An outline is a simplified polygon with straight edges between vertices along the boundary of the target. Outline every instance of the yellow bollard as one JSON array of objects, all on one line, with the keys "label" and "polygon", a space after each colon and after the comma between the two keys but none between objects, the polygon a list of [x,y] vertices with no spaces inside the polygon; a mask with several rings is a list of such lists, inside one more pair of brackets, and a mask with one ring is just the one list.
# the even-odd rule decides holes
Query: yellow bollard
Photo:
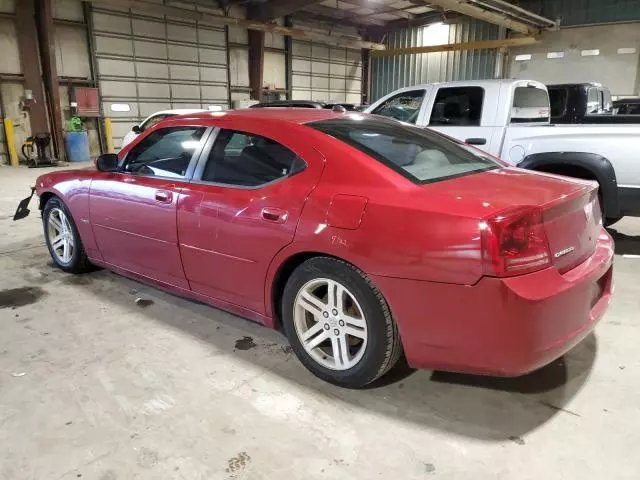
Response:
[{"label": "yellow bollard", "polygon": [[112,127],[112,123],[110,118],[105,118],[104,120],[105,132],[107,151],[107,153],[115,153],[114,145],[113,144]]},{"label": "yellow bollard", "polygon": [[9,118],[4,118],[4,125],[6,140],[8,146],[10,162],[13,167],[19,167],[19,161],[16,149],[14,128],[13,123]]}]

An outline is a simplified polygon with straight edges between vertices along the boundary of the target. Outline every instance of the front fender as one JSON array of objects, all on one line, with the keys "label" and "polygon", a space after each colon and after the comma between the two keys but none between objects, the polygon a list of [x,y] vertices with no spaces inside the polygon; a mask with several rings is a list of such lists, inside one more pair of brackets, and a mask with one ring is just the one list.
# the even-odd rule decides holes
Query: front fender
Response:
[{"label": "front fender", "polygon": [[546,152],[526,156],[522,162],[518,164],[518,167],[527,169],[544,171],[546,167],[560,167],[565,166],[582,168],[589,172],[598,182],[602,198],[604,214],[606,218],[614,218],[620,216],[620,207],[617,181],[615,171],[612,165],[608,159],[597,154],[580,152]]}]

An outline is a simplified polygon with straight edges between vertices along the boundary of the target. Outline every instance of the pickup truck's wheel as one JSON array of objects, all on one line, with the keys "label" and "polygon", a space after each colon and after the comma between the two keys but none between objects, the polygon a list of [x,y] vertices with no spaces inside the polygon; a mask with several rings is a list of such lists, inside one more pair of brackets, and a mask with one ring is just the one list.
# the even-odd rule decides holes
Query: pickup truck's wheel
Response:
[{"label": "pickup truck's wheel", "polygon": [[45,240],[51,256],[55,264],[61,269],[70,273],[84,273],[90,271],[92,267],[87,257],[75,223],[70,213],[62,200],[57,197],[51,197],[47,202],[43,210],[43,221]]},{"label": "pickup truck's wheel", "polygon": [[360,389],[385,374],[397,362],[402,350],[398,330],[388,306],[381,293],[361,271],[343,261],[326,257],[315,257],[305,262],[294,271],[286,284],[282,299],[282,317],[284,329],[294,351],[304,366],[321,379],[340,386]]}]

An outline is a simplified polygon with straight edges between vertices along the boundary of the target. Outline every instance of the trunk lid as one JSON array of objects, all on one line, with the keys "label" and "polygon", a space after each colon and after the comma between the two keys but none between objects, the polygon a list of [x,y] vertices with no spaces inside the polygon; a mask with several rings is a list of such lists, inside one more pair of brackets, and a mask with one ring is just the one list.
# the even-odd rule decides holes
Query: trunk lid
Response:
[{"label": "trunk lid", "polygon": [[430,205],[451,205],[450,212],[457,215],[475,217],[480,219],[498,215],[502,212],[516,207],[531,206],[540,208],[543,213],[543,222],[549,245],[552,263],[560,272],[564,272],[580,264],[594,252],[601,227],[601,213],[598,199],[596,182],[565,177],[513,168],[504,168],[429,184],[423,186],[423,192],[430,197]]}]

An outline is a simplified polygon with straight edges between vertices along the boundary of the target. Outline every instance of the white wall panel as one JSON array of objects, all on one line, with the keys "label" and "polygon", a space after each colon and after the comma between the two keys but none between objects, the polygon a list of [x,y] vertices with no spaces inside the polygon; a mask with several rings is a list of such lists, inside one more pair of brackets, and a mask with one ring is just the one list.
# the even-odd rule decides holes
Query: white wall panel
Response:
[{"label": "white wall panel", "polygon": [[279,89],[286,89],[286,57],[284,51],[280,52],[272,51],[265,51],[264,56],[264,66],[263,81],[264,85],[273,85]]},{"label": "white wall panel", "polygon": [[53,0],[53,18],[76,21],[83,21],[84,19],[81,0]]},{"label": "white wall panel", "polygon": [[[227,59],[224,28],[198,25],[194,22],[158,15],[152,12],[130,11],[120,11],[114,8],[98,8],[93,6],[94,36],[98,71],[105,115],[113,118],[114,134],[114,145],[119,146],[123,135],[136,123],[155,111],[174,108],[204,108],[213,104],[224,105],[228,103]],[[114,103],[130,104],[131,112],[112,112],[109,106]]]},{"label": "white wall panel", "polygon": [[14,13],[15,11],[15,0],[0,0],[0,12],[9,13]]},{"label": "white wall panel", "polygon": [[[556,32],[543,32],[540,37],[541,42],[531,46],[511,49],[511,67],[510,74],[513,78],[538,80],[547,83],[575,83],[595,81],[609,87],[613,95],[623,96],[640,94],[638,71],[640,59],[640,23],[596,26],[562,29]],[[581,51],[599,49],[599,56],[583,56]],[[635,48],[635,54],[618,54],[619,48]],[[516,55],[531,54],[531,60],[523,61],[515,61]],[[564,58],[547,58],[548,52],[563,52]]]},{"label": "white wall panel", "polygon": [[87,37],[84,28],[59,24],[54,26],[54,47],[56,59],[57,75],[67,77],[91,78],[90,62],[87,43]]},{"label": "white wall panel", "polygon": [[2,52],[0,56],[0,73],[4,73],[17,74],[21,73],[21,68],[18,45],[16,29],[14,21],[11,19],[0,18],[0,52]]}]

